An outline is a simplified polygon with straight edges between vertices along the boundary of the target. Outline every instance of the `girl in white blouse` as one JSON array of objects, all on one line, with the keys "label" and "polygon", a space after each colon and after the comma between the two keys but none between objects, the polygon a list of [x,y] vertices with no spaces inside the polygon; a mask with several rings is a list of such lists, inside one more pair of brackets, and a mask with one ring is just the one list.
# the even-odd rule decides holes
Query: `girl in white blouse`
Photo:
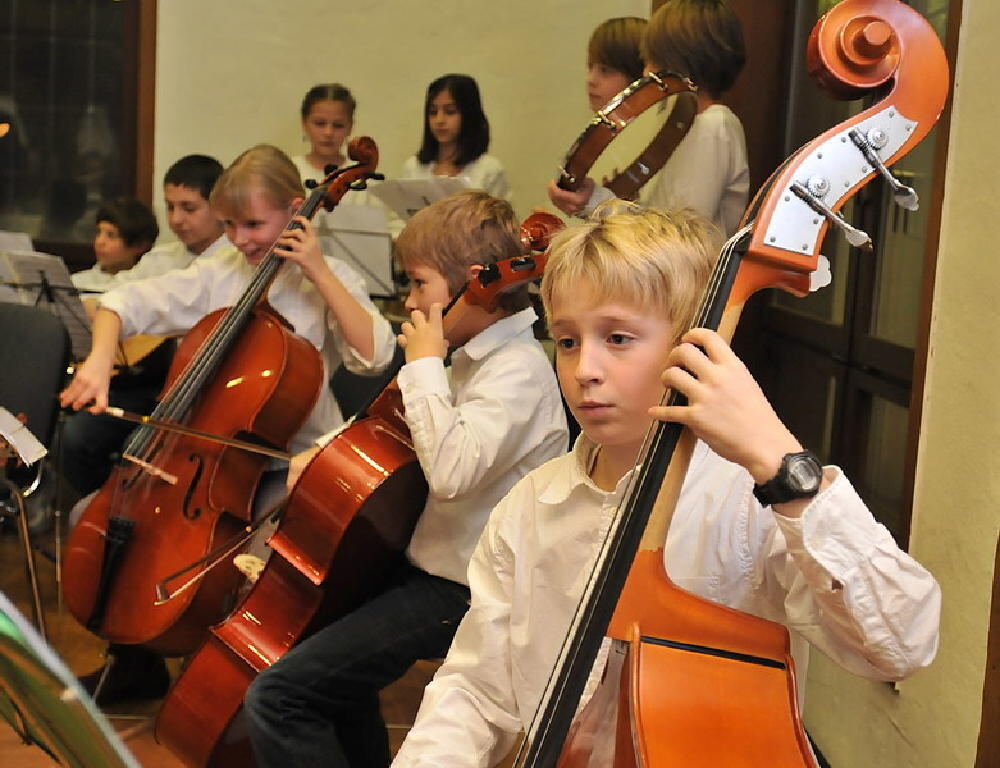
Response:
[{"label": "girl in white blouse", "polygon": [[447,74],[432,81],[427,90],[424,111],[425,120],[422,143],[417,153],[405,162],[401,178],[405,179],[428,178],[435,176],[463,177],[471,188],[484,190],[494,197],[510,200],[510,189],[501,163],[487,152],[490,140],[489,124],[482,106],[478,85],[472,77],[462,74]]}]

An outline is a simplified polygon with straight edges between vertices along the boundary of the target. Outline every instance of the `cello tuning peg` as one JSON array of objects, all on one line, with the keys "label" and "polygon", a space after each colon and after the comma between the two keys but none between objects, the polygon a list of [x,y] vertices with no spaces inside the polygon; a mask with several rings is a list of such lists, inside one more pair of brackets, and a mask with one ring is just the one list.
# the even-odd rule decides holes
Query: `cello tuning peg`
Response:
[{"label": "cello tuning peg", "polygon": [[919,197],[914,189],[904,184],[890,172],[875,152],[884,146],[888,138],[883,131],[873,128],[865,135],[856,128],[847,133],[851,140],[871,166],[877,170],[892,190],[894,202],[906,210],[915,211],[919,209]]},{"label": "cello tuning peg", "polygon": [[841,230],[848,242],[855,247],[871,247],[871,239],[867,233],[851,225],[820,199],[830,186],[824,179],[810,179],[808,188],[797,182],[793,183],[790,188],[793,193],[807,204],[812,210],[826,218],[832,224]]},{"label": "cello tuning peg", "polygon": [[308,189],[313,189],[318,186],[318,182],[314,179],[308,179],[304,181],[304,186]]}]

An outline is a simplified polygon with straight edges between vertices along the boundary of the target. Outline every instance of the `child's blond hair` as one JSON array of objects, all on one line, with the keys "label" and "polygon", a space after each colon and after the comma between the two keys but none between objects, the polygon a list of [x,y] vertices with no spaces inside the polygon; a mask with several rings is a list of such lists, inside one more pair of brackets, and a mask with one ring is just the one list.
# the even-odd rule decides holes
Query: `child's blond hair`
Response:
[{"label": "child's blond hair", "polygon": [[690,209],[680,209],[665,213],[615,199],[599,206],[586,223],[563,230],[552,239],[540,294],[548,318],[562,297],[587,287],[596,303],[619,302],[663,317],[680,336],[692,323],[709,276],[717,257],[721,236],[713,224]]},{"label": "child's blond hair", "polygon": [[727,0],[668,0],[652,16],[647,24],[641,47],[642,57],[648,65],[687,76],[698,86],[706,90],[714,100],[731,88],[745,63],[745,47],[740,20]]},{"label": "child's blond hair", "polygon": [[304,191],[299,172],[286,154],[276,147],[268,144],[259,144],[245,151],[225,170],[216,182],[209,198],[212,208],[227,217],[239,217],[247,211],[250,193],[253,188],[259,189],[274,207],[280,209],[288,208],[294,199],[304,197]]},{"label": "child's blond hair", "polygon": [[[418,211],[409,221],[396,242],[397,253],[404,267],[427,266],[440,273],[446,280],[450,293],[454,295],[466,282],[469,266],[489,264],[524,254],[524,249],[519,237],[519,223],[510,204],[483,191],[466,190],[446,197]],[[512,311],[528,307],[527,286],[502,296],[500,305],[503,310]]]}]

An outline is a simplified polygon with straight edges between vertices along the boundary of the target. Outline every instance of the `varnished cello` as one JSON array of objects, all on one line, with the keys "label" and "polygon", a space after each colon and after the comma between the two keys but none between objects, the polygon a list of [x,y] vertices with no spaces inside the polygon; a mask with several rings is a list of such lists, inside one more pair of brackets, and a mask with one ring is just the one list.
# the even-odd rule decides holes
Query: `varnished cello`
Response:
[{"label": "varnished cello", "polygon": [[[71,613],[91,630],[115,643],[142,644],[169,655],[183,655],[195,649],[209,626],[223,615],[226,599],[242,578],[235,569],[216,569],[164,600],[156,599],[159,581],[206,557],[224,542],[237,542],[250,515],[254,491],[265,466],[263,457],[187,435],[163,434],[145,426],[136,431],[122,454],[127,461],[114,470],[71,534],[63,568],[64,594]],[[164,393],[153,415],[154,420],[186,424],[201,432],[228,437],[240,436],[272,448],[284,446],[309,414],[323,383],[323,365],[315,346],[291,332],[287,322],[267,304],[266,294],[285,262],[272,245],[236,304],[206,316],[188,333],[175,356]],[[309,217],[322,205],[332,207],[353,185],[373,176],[379,152],[371,138],[352,141],[349,155],[358,163],[331,173],[306,199],[296,214]]]},{"label": "varnished cello", "polygon": [[[800,721],[788,632],[784,627],[701,599],[672,585],[664,567],[663,546],[690,452],[691,438],[678,424],[659,424],[651,432],[626,497],[535,720],[515,766],[589,766],[594,755],[614,755],[599,766],[812,766],[813,759]],[[912,209],[917,197],[885,170],[922,140],[940,115],[948,89],[948,70],[942,47],[932,28],[920,15],[897,0],[844,0],[818,22],[809,41],[809,69],[826,89],[841,97],[857,98],[873,91],[881,96],[872,106],[815,139],[786,161],[754,199],[742,229],[724,247],[693,326],[712,328],[730,336],[746,298],[762,288],[778,287],[800,295],[807,292],[818,263],[818,249],[830,223],[842,230],[854,246],[868,239],[836,214],[852,194],[877,174],[883,177],[899,204]],[[576,710],[589,673],[605,635],[626,648],[621,666],[608,666],[601,687],[578,715]],[[681,396],[671,392],[665,404],[681,405]]]},{"label": "varnished cello", "polygon": [[[391,382],[309,462],[293,488],[281,514],[281,522],[269,542],[274,551],[254,587],[230,617],[213,628],[203,646],[191,658],[164,701],[157,720],[156,735],[189,767],[250,765],[253,759],[239,713],[245,692],[258,673],[275,662],[306,637],[357,607],[380,590],[396,559],[404,550],[424,504],[428,487],[411,444],[399,389]],[[562,221],[548,214],[534,214],[521,225],[521,240],[529,254],[485,266],[452,301],[444,317],[445,336],[457,347],[466,340],[455,337],[470,306],[495,312],[502,293],[541,277],[546,256],[530,252],[544,250]]]}]

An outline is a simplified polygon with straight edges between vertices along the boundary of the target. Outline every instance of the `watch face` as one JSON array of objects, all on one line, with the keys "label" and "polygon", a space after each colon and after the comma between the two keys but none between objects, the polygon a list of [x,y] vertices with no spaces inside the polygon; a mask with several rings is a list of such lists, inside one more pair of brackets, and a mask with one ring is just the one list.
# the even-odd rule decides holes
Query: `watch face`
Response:
[{"label": "watch face", "polygon": [[809,456],[795,456],[788,462],[788,477],[789,485],[798,492],[812,493],[818,489],[822,478],[822,468],[818,466],[816,461]]}]

